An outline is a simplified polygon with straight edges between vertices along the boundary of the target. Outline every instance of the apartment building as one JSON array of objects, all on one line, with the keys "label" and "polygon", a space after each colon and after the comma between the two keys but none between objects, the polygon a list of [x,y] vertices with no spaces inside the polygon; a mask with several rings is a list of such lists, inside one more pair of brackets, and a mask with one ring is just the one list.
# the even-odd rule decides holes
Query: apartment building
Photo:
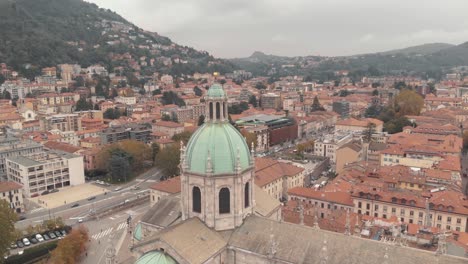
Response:
[{"label": "apartment building", "polygon": [[288,190],[295,187],[300,187],[304,186],[304,168],[301,168],[294,165],[267,158],[256,158],[255,165],[255,184],[271,196],[276,199],[280,200],[288,197]]},{"label": "apartment building", "polygon": [[7,181],[6,166],[6,158],[20,156],[30,155],[36,153],[43,152],[43,146],[33,141],[27,140],[23,141],[17,138],[11,137],[4,137],[0,139],[0,181]]},{"label": "apartment building", "polygon": [[0,185],[0,199],[7,201],[10,206],[10,208],[14,210],[15,212],[20,213],[24,212],[23,194],[22,185],[19,184],[15,182],[8,181],[6,182],[1,182]]},{"label": "apartment building", "polygon": [[336,155],[337,150],[342,146],[352,141],[352,134],[346,133],[335,133],[335,134],[327,136],[323,138],[316,141],[314,145],[314,155],[319,156],[328,157],[332,163],[336,163],[337,160]]},{"label": "apartment building", "polygon": [[142,124],[129,124],[124,126],[112,127],[103,130],[100,136],[101,140],[102,145],[115,143],[119,141],[126,140],[134,140],[146,143],[150,142],[151,140],[152,129],[150,125]]},{"label": "apartment building", "polygon": [[77,93],[59,93],[61,94],[53,93],[46,93],[48,94],[43,94],[37,97],[37,99],[41,105],[57,105],[68,104],[72,103],[73,104],[79,100],[81,96]]},{"label": "apartment building", "polygon": [[261,107],[265,109],[281,109],[282,105],[281,96],[273,93],[269,93],[261,95]]},{"label": "apartment building", "polygon": [[184,126],[181,124],[175,122],[167,121],[160,121],[153,124],[152,128],[153,132],[159,132],[163,133],[167,135],[171,138],[176,134],[180,134],[180,133],[184,132]]},{"label": "apartment building", "polygon": [[21,184],[23,187],[25,197],[30,197],[48,190],[58,189],[69,186],[73,186],[85,183],[83,157],[81,156],[59,151],[46,151],[27,156],[22,156],[10,157],[6,159],[6,170],[9,181],[12,181]]},{"label": "apartment building", "polygon": [[40,118],[40,127],[42,131],[59,130],[64,132],[67,131],[78,131],[82,130],[81,117],[77,114],[57,114],[55,115],[47,116]]},{"label": "apartment building", "polygon": [[363,186],[360,186],[353,191],[352,196],[354,203],[354,212],[360,214],[387,219],[395,215],[401,222],[412,223],[428,227],[436,227],[440,229],[468,232],[468,209],[466,201],[462,193],[449,190],[443,190],[432,192],[426,194],[413,192],[393,191],[388,190],[384,192],[375,190],[371,188],[367,188]]}]

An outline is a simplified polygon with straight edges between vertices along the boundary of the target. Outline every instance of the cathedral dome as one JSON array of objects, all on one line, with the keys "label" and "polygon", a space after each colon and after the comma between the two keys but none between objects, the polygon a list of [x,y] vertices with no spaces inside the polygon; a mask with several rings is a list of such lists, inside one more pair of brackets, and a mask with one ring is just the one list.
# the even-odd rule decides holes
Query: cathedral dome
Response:
[{"label": "cathedral dome", "polygon": [[209,122],[200,127],[192,136],[187,145],[185,156],[186,171],[201,174],[206,174],[209,168],[206,168],[211,165],[211,170],[214,175],[219,174],[235,174],[237,166],[243,171],[251,166],[251,158],[249,150],[245,140],[236,128],[227,122]]},{"label": "cathedral dome", "polygon": [[219,84],[213,84],[209,89],[207,93],[207,97],[212,98],[222,98],[226,97],[226,95],[221,85]]},{"label": "cathedral dome", "polygon": [[136,264],[176,264],[177,262],[171,257],[163,252],[159,251],[150,251],[139,258],[135,263]]}]

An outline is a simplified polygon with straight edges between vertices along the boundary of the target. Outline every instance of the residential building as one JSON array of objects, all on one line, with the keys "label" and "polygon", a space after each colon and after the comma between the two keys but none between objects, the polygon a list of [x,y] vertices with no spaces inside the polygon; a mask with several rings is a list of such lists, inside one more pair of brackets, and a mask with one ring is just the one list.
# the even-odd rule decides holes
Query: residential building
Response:
[{"label": "residential building", "polygon": [[15,182],[9,181],[5,181],[7,182],[0,182],[0,199],[7,201],[11,209],[18,213],[22,213],[25,209],[23,201],[23,189],[22,185]]},{"label": "residential building", "polygon": [[134,140],[142,142],[147,143],[151,141],[151,135],[152,133],[151,126],[146,124],[130,124],[122,126],[114,127],[110,127],[102,131],[101,136],[101,141],[103,145],[115,143],[119,141],[126,140]]},{"label": "residential building", "polygon": [[383,129],[383,122],[380,120],[372,118],[356,119],[352,118],[348,118],[348,119],[341,120],[336,122],[335,129],[337,130],[346,131],[350,132],[361,133],[367,130],[370,123],[375,125],[374,129],[374,133],[382,133]]},{"label": "residential building", "polygon": [[150,187],[150,204],[153,205],[161,200],[161,198],[166,197],[164,196],[170,195],[177,194],[181,192],[181,185],[180,176],[178,176],[156,183]]},{"label": "residential building", "polygon": [[314,155],[319,156],[328,157],[332,163],[336,165],[337,159],[336,153],[339,148],[347,143],[351,142],[353,138],[352,134],[339,132],[332,135],[328,135],[323,138],[316,140],[314,147]]},{"label": "residential building", "polygon": [[118,96],[114,98],[114,101],[117,103],[121,103],[127,105],[132,105],[136,104],[136,97],[132,96]]},{"label": "residential building", "polygon": [[266,94],[262,94],[261,97],[261,107],[265,109],[281,109],[282,105],[281,96],[273,93],[268,93]]},{"label": "residential building", "polygon": [[175,122],[167,121],[160,121],[153,124],[152,129],[153,132],[160,132],[166,134],[171,138],[176,134],[180,134],[180,133],[184,132],[184,126],[181,124]]},{"label": "residential building", "polygon": [[7,181],[6,166],[6,158],[20,156],[24,156],[33,154],[38,153],[43,151],[43,147],[42,145],[30,140],[26,140],[22,141],[20,139],[11,137],[4,137],[0,139],[0,181]]},{"label": "residential building", "polygon": [[8,179],[15,182],[22,184],[25,197],[30,197],[33,195],[42,193],[43,191],[63,188],[63,187],[79,185],[85,183],[83,157],[68,153],[57,151],[46,151],[27,156],[22,156],[10,157],[6,159],[6,167]]},{"label": "residential building", "polygon": [[82,130],[81,117],[77,114],[59,114],[55,115],[47,116],[40,118],[40,126],[42,131],[59,130],[64,132],[69,131],[78,131]]}]

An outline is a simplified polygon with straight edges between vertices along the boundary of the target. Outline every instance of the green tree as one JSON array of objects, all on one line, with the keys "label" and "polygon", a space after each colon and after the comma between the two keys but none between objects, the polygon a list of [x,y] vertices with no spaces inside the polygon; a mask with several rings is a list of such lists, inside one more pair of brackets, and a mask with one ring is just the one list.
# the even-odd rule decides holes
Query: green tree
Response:
[{"label": "green tree", "polygon": [[375,82],[373,83],[372,84],[372,88],[376,88],[380,87],[380,83],[376,82]]},{"label": "green tree", "polygon": [[255,86],[255,88],[259,90],[263,90],[267,88],[265,84],[261,82],[257,82]]},{"label": "green tree", "polygon": [[93,108],[93,107],[92,103],[87,101],[86,99],[82,98],[80,98],[76,103],[75,107],[75,111],[81,111],[92,110]]},{"label": "green tree", "polygon": [[385,123],[384,124],[384,129],[390,134],[392,134],[402,132],[404,127],[413,125],[406,117],[402,116],[391,120]]},{"label": "green tree", "polygon": [[116,149],[111,150],[111,157],[110,157],[108,170],[110,173],[113,180],[114,181],[121,181],[126,182],[127,180],[127,175],[128,177],[131,173],[131,168],[130,164],[131,164],[133,158],[130,154],[125,151],[121,149],[118,148]]},{"label": "green tree", "polygon": [[372,95],[374,96],[378,96],[379,94],[379,92],[376,88],[374,91],[373,89]]},{"label": "green tree", "polygon": [[405,82],[401,81],[397,82],[394,84],[394,86],[395,88],[399,90],[407,88],[407,84]]},{"label": "green tree", "polygon": [[14,225],[17,220],[17,216],[15,212],[11,209],[9,204],[6,200],[0,199],[0,251],[0,255],[3,261],[3,256],[8,252],[8,248],[15,238],[15,229]]},{"label": "green tree", "polygon": [[345,90],[341,90],[339,93],[340,98],[341,97],[345,97],[351,94],[346,88]]},{"label": "green tree", "polygon": [[153,96],[161,94],[161,90],[159,89],[155,89],[157,90],[153,90],[152,93]]},{"label": "green tree", "polygon": [[180,152],[180,150],[177,143],[172,145],[168,146],[163,149],[157,154],[156,159],[158,166],[158,167],[164,171],[166,176],[162,178],[169,178],[175,176],[179,174]]},{"label": "green tree", "polygon": [[155,165],[156,161],[156,157],[160,150],[160,145],[157,143],[152,143],[151,146],[152,152],[152,156],[153,166]]},{"label": "green tree", "polygon": [[257,107],[257,99],[255,95],[250,95],[249,98],[249,104],[251,104],[255,107]]},{"label": "green tree", "polygon": [[167,92],[165,92],[163,93],[163,97],[161,98],[163,105],[174,104],[180,106],[178,107],[185,106],[185,103],[183,99],[181,98],[175,93],[171,91]]},{"label": "green tree", "polygon": [[315,96],[313,100],[313,102],[311,106],[311,110],[312,112],[319,111],[325,111],[325,110],[321,105],[317,96]]},{"label": "green tree", "polygon": [[193,89],[194,92],[196,96],[202,96],[203,94],[202,90],[197,86],[196,85]]},{"label": "green tree", "polygon": [[198,121],[197,125],[200,126],[204,124],[205,120],[205,116],[204,115],[200,115],[198,119]]},{"label": "green tree", "polygon": [[6,79],[1,73],[0,75],[0,85],[2,85],[6,80]]},{"label": "green tree", "polygon": [[163,114],[161,118],[161,120],[166,121],[171,121],[171,117],[169,115],[165,114]]},{"label": "green tree", "polygon": [[121,114],[119,110],[118,109],[114,109],[110,108],[108,109],[103,113],[103,117],[107,119],[116,119],[120,118]]}]

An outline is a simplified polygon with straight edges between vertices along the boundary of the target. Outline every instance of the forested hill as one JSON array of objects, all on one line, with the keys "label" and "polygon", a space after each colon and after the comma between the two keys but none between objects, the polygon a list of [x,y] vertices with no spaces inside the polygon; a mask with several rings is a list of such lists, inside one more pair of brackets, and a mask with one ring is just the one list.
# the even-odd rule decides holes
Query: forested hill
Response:
[{"label": "forested hill", "polygon": [[[79,0],[0,0],[0,62],[5,62],[19,70],[30,64],[38,67],[52,66],[62,63],[78,63],[84,66],[99,63],[109,66],[119,63],[112,59],[112,55],[129,53],[138,59],[145,56],[148,62],[153,58],[155,66],[159,66],[162,70],[176,75],[184,73],[232,70],[232,64],[224,61],[215,59],[206,52],[198,51],[191,48],[175,44],[168,38],[152,32],[145,31],[132,24],[114,12],[110,10],[100,8],[96,5]],[[180,61],[184,63],[169,64],[167,59]]]}]

